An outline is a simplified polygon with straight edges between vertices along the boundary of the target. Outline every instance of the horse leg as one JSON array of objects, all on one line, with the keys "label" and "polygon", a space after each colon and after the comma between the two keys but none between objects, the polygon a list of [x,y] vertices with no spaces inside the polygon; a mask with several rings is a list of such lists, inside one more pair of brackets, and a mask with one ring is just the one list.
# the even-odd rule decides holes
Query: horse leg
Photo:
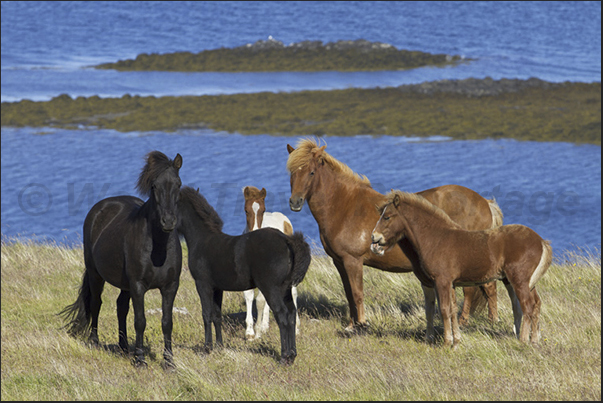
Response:
[{"label": "horse leg", "polygon": [[179,285],[179,281],[174,281],[168,286],[160,289],[162,296],[162,331],[164,339],[164,350],[163,354],[164,360],[164,369],[176,368],[173,360],[172,341],[173,319],[173,305]]},{"label": "horse leg", "polygon": [[292,365],[297,355],[295,330],[296,318],[296,308],[292,298],[291,289],[287,288],[283,293],[280,289],[274,290],[271,292],[265,293],[268,303],[271,307],[280,332],[281,344],[281,356],[280,363],[286,365]]},{"label": "horse leg", "polygon": [[430,344],[434,342],[434,333],[435,335],[434,326],[435,305],[436,297],[436,292],[435,288],[425,287],[427,286],[422,286],[424,294],[426,319],[427,324],[426,331],[426,341]]},{"label": "horse leg", "polygon": [[463,287],[464,298],[463,307],[460,317],[458,320],[459,324],[464,326],[467,325],[469,319],[471,308],[471,303],[474,298],[477,291],[477,287]]},{"label": "horse leg", "polygon": [[365,316],[363,290],[363,268],[362,261],[350,257],[341,262],[334,260],[333,261],[340,274],[349,306],[350,314],[350,324],[346,327],[345,331],[350,332],[355,332],[355,326],[362,327],[367,325]]},{"label": "horse leg", "polygon": [[204,286],[203,282],[198,279],[195,279],[195,283],[196,287],[200,300],[202,308],[202,315],[204,326],[205,339],[204,344],[205,353],[209,353],[213,347],[212,330],[212,321],[211,321],[213,305],[211,298],[213,293],[210,287]]},{"label": "horse leg", "polygon": [[457,347],[460,342],[461,338],[461,334],[458,320],[457,311],[457,306],[456,293],[454,288],[452,288],[451,297],[452,295],[451,301],[452,299],[451,306],[451,313],[452,331],[453,335],[454,343],[453,347]]},{"label": "horse leg", "polygon": [[124,354],[128,354],[129,350],[127,336],[127,321],[126,321],[130,306],[130,295],[129,291],[122,290],[117,300],[117,314],[118,318],[119,338],[119,346],[121,350]]},{"label": "horse leg", "polygon": [[482,285],[481,284],[480,288],[487,300],[488,306],[488,316],[491,322],[495,323],[499,321],[497,303],[497,287],[496,280]]},{"label": "horse leg", "polygon": [[[255,290],[254,289],[244,290],[244,294],[246,305],[246,329],[245,336],[246,334],[246,339],[251,340],[255,338],[254,326],[254,322],[252,314],[252,308]],[[260,313],[259,306],[258,307],[258,322]]]},{"label": "horse leg", "polygon": [[453,290],[451,284],[447,281],[436,279],[435,285],[436,287],[438,301],[443,322],[444,332],[444,346],[453,346],[454,342],[451,323],[451,293]]},{"label": "horse leg", "polygon": [[531,292],[532,297],[534,301],[534,306],[532,318],[531,339],[532,344],[538,344],[540,337],[539,324],[539,320],[541,305],[541,300],[537,293],[534,287]]},{"label": "horse leg", "polygon": [[517,296],[513,287],[505,277],[502,281],[506,288],[508,293],[511,300],[514,319],[514,325],[513,330],[515,335],[519,338],[519,333],[522,321],[523,313]]},{"label": "horse leg", "polygon": [[521,325],[519,331],[519,340],[525,343],[529,342],[529,338],[531,329],[534,325],[533,320],[535,301],[528,287],[527,283],[522,284],[512,284],[521,307],[524,317],[523,323]]},{"label": "horse leg", "polygon": [[295,331],[296,335],[299,335],[300,330],[299,332],[300,323],[298,307],[297,302],[297,295],[298,297],[297,291],[297,287],[293,286],[291,290],[294,306],[295,304],[296,312],[296,326]]},{"label": "horse leg", "polygon": [[143,343],[144,337],[144,333],[146,326],[146,319],[144,309],[144,296],[146,289],[139,283],[132,284],[132,286],[130,291],[134,313],[134,325],[136,334],[135,351],[135,358],[134,365],[137,367],[147,367],[147,364],[144,358]]},{"label": "horse leg", "polygon": [[256,338],[260,338],[263,333],[266,333],[269,327],[269,313],[270,309],[262,292],[258,290],[258,294],[256,298],[256,304],[258,315],[256,325]]},{"label": "horse leg", "polygon": [[211,320],[214,324],[216,335],[216,346],[221,347],[223,346],[222,333],[221,324],[222,326],[222,317],[221,310],[223,295],[223,291],[218,289],[214,289],[213,298],[213,307],[212,311]]},{"label": "horse leg", "polygon": [[91,327],[89,340],[93,345],[97,346],[99,345],[98,330],[98,319],[102,302],[101,295],[104,288],[105,280],[94,270],[89,270],[90,298],[90,309]]}]

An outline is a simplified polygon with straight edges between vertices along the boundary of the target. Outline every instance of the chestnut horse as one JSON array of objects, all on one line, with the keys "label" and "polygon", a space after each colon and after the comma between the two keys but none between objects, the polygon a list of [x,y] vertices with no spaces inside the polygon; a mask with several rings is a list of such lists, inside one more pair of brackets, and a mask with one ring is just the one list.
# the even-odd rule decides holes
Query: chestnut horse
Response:
[{"label": "chestnut horse", "polygon": [[[283,214],[279,212],[266,212],[265,202],[266,192],[265,187],[260,190],[252,186],[247,186],[243,189],[244,201],[244,209],[246,216],[246,227],[244,233],[250,232],[262,228],[275,228],[288,235],[293,235],[293,229],[290,220]],[[246,303],[246,337],[250,340],[261,337],[261,334],[269,330],[269,307],[262,292],[259,289],[256,299],[256,303],[258,314],[256,328],[254,332],[254,323],[252,313],[252,306],[254,297],[255,289],[245,290],[244,295]],[[297,286],[292,286],[292,295],[295,306],[297,307]],[[299,334],[299,316],[297,316],[296,323],[296,334]]]},{"label": "chestnut horse", "polygon": [[[408,241],[417,255],[420,264],[414,272],[424,286],[436,288],[444,327],[444,344],[455,347],[461,339],[454,301],[454,286],[477,285],[497,280],[503,280],[512,299],[517,298],[521,309],[513,308],[516,333],[521,341],[536,344],[539,339],[538,324],[541,302],[534,286],[548,269],[552,259],[552,250],[549,241],[544,240],[534,231],[526,226],[515,224],[502,226],[487,230],[469,231],[464,229],[439,208],[419,195],[392,190],[387,196],[386,201],[377,207],[380,217],[371,235],[372,240],[371,251],[380,255],[403,239]],[[522,314],[526,317],[522,326]]]},{"label": "chestnut horse", "polygon": [[[290,174],[291,193],[290,208],[294,211],[300,211],[306,201],[319,227],[320,238],[325,251],[331,258],[341,277],[350,310],[350,323],[346,330],[350,331],[366,325],[363,297],[363,265],[391,272],[410,272],[417,263],[410,245],[397,246],[381,257],[370,252],[370,235],[379,217],[374,207],[385,201],[385,196],[372,188],[368,179],[355,173],[346,165],[335,159],[325,151],[326,145],[320,146],[313,139],[302,139],[296,149],[287,144],[288,153],[287,168]],[[502,213],[494,200],[487,200],[471,189],[455,185],[446,185],[418,192],[424,197],[447,212],[452,219],[467,229],[488,229],[502,224]],[[435,310],[435,290],[423,286],[426,304],[427,330],[426,337],[429,342],[433,340],[433,317]],[[497,320],[496,283],[482,285],[487,295],[491,319]],[[471,299],[466,296],[469,289],[465,289],[465,307],[468,314]]]}]

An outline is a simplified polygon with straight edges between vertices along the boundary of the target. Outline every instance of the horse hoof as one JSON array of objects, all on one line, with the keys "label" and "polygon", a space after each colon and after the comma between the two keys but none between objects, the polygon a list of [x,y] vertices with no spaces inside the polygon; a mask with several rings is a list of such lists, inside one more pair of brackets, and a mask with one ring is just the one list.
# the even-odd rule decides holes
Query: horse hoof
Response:
[{"label": "horse hoof", "polygon": [[172,361],[164,360],[164,361],[162,364],[162,369],[167,372],[172,372],[176,371],[176,366],[174,362]]},{"label": "horse hoof", "polygon": [[134,367],[138,368],[139,369],[144,369],[148,368],[148,366],[147,362],[143,359],[136,357],[133,362]]},{"label": "horse hoof", "polygon": [[291,356],[289,357],[282,357],[280,361],[280,364],[285,366],[289,366],[293,364],[295,359],[295,356]]}]

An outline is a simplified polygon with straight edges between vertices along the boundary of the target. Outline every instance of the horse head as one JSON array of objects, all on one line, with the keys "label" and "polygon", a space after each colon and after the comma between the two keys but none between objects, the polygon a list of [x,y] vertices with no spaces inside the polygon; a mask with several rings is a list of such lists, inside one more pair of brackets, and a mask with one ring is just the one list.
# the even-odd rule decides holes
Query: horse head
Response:
[{"label": "horse head", "polygon": [[394,194],[389,196],[386,202],[377,208],[380,217],[371,235],[371,251],[378,255],[382,255],[391,248],[403,237],[402,218],[398,210],[401,202],[399,194]]},{"label": "horse head", "polygon": [[179,170],[182,165],[182,156],[179,154],[172,160],[159,151],[153,151],[147,155],[147,162],[140,175],[137,187],[141,193],[147,195],[158,217],[161,228],[164,232],[172,232],[176,227],[178,219],[177,208],[177,203],[182,182],[179,176]]},{"label": "horse head", "polygon": [[252,186],[248,186],[243,189],[244,199],[245,199],[244,210],[246,215],[247,227],[248,232],[257,229],[262,228],[262,224],[264,213],[266,209],[265,204],[266,191],[264,187],[260,190]]},{"label": "horse head", "polygon": [[290,155],[287,166],[290,173],[291,195],[289,203],[291,211],[301,211],[305,200],[311,196],[313,188],[317,182],[316,178],[319,171],[324,165],[325,161],[323,155],[326,145],[312,149],[304,158],[304,163],[300,163],[296,157],[296,152],[303,152],[300,148],[295,149],[288,144],[287,147]]}]

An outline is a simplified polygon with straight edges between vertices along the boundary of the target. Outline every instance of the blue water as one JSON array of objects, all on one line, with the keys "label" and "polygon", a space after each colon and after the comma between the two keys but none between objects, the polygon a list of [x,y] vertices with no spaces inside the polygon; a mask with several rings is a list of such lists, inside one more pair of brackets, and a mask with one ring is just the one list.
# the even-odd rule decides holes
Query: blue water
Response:
[{"label": "blue water", "polygon": [[[21,2],[2,2],[1,25],[2,102],[24,99],[47,100],[62,93],[73,96],[120,96],[126,93],[142,95],[178,95],[225,94],[238,92],[287,91],[357,87],[393,86],[447,78],[523,78],[536,77],[550,81],[601,81],[601,3],[596,2],[309,2]],[[363,39],[388,43],[398,48],[436,53],[455,54],[479,60],[453,68],[425,68],[412,71],[369,73],[243,73],[229,74],[207,73],[117,73],[83,68],[91,65],[131,58],[141,53],[196,52],[223,47],[233,47],[268,39],[270,35],[286,44],[308,40],[333,41]]]},{"label": "blue water", "polygon": [[[1,101],[46,100],[64,93],[75,96],[170,95],[228,94],[245,92],[382,87],[444,79],[468,78],[538,78],[550,81],[601,82],[601,2],[519,2],[68,2],[1,2]],[[71,131],[51,129],[1,128],[1,215],[3,236],[80,243],[82,222],[89,208],[101,198],[121,194],[136,194],[134,186],[146,153],[157,148],[173,158],[179,152],[185,160],[181,173],[184,183],[199,188],[225,221],[225,232],[238,235],[244,228],[241,187],[252,185],[268,189],[267,209],[285,213],[299,230],[318,243],[317,225],[306,206],[299,214],[288,210],[289,180],[285,167],[287,143],[294,145],[298,139],[264,135],[252,136],[204,131],[190,131],[175,133],[123,133],[94,129]],[[482,141],[415,141],[403,138],[358,136],[349,138],[327,137],[327,151],[359,173],[367,175],[377,190],[385,192],[394,187],[412,192],[451,183],[467,186],[487,197],[495,196],[505,215],[505,223],[519,223],[530,226],[552,242],[557,251],[579,247],[601,247],[601,150],[599,146],[490,140]],[[362,73],[203,73],[121,72],[90,69],[89,65],[135,57],[138,53],[195,52],[222,47],[232,47],[267,39],[270,35],[286,44],[308,40],[334,41],[364,39],[392,44],[398,48],[459,55],[479,60],[454,67]]]}]

